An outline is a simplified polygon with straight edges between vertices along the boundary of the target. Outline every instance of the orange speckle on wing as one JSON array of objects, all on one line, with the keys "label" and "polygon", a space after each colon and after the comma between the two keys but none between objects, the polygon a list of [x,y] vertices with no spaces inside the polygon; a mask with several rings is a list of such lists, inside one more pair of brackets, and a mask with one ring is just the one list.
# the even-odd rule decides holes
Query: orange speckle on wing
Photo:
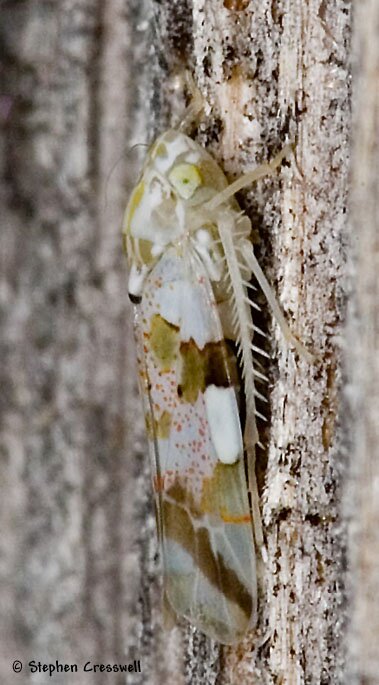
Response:
[{"label": "orange speckle on wing", "polygon": [[229,515],[224,513],[221,513],[221,517],[224,522],[226,523],[239,524],[244,523],[248,523],[252,520],[249,514],[238,516]]},{"label": "orange speckle on wing", "polygon": [[165,474],[159,476],[155,476],[154,481],[154,488],[156,492],[162,492],[165,488],[165,483],[166,479]]},{"label": "orange speckle on wing", "polygon": [[162,492],[164,489],[165,477],[166,476],[163,475],[159,476],[154,476],[153,481],[153,487],[155,492]]}]

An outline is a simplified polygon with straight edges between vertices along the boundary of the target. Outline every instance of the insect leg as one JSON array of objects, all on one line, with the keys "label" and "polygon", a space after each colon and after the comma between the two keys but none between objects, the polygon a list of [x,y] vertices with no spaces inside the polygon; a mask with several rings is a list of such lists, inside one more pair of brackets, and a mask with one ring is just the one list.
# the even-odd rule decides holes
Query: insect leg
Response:
[{"label": "insect leg", "polygon": [[200,90],[197,86],[191,74],[187,70],[184,77],[185,85],[191,98],[190,102],[186,108],[182,119],[180,123],[179,130],[185,133],[189,131],[198,120],[204,109],[204,99]]},{"label": "insect leg", "polygon": [[300,356],[304,358],[309,363],[315,362],[315,358],[297,339],[292,333],[288,325],[271,287],[268,282],[255,256],[252,244],[248,240],[243,240],[240,244],[241,252],[248,266],[251,270],[258,282],[266,298],[268,303],[285,339],[290,346],[296,349]]},{"label": "insect leg", "polygon": [[233,241],[233,231],[235,219],[233,212],[221,209],[217,221],[218,230],[223,247],[227,265],[228,276],[231,286],[232,298],[237,316],[235,321],[237,343],[241,349],[242,377],[243,375],[246,406],[246,414],[244,436],[244,444],[248,467],[248,484],[251,497],[251,506],[255,541],[264,558],[265,552],[262,527],[259,504],[259,499],[255,471],[255,453],[256,445],[259,439],[256,423],[255,386],[254,380],[255,372],[251,346],[251,327],[252,323],[250,309],[246,301],[246,291],[241,274],[241,268]]},{"label": "insect leg", "polygon": [[237,192],[264,177],[273,174],[275,170],[279,167],[284,158],[288,157],[293,150],[293,146],[288,144],[269,162],[260,165],[254,169],[241,176],[229,185],[222,191],[216,195],[203,206],[209,211],[212,211],[220,205],[224,203],[237,193]]}]

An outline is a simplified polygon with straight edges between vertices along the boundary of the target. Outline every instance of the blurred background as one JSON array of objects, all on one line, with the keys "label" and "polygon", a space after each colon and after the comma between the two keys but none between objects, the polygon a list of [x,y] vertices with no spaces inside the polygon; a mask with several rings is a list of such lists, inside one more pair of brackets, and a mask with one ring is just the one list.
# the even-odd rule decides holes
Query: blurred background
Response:
[{"label": "blurred background", "polygon": [[[21,675],[12,674],[12,660],[73,663],[91,661],[103,663],[128,662],[142,655],[140,598],[144,593],[148,602],[150,579],[140,574],[141,557],[151,555],[151,565],[154,570],[154,534],[151,550],[146,530],[151,524],[150,486],[136,380],[132,331],[133,319],[127,296],[126,262],[121,250],[121,226],[128,193],[136,178],[134,142],[146,143],[149,133],[143,117],[150,103],[141,108],[140,95],[148,54],[149,7],[143,2],[64,1],[60,2],[0,2],[1,85],[0,90],[1,152],[1,402],[2,413],[0,587],[1,639],[0,683],[60,683],[125,682],[125,676],[82,674],[77,676],[36,674],[32,679],[25,666]],[[130,675],[128,682],[147,682],[142,675]],[[150,643],[151,624],[142,639]],[[139,106],[138,122],[133,112]]]}]

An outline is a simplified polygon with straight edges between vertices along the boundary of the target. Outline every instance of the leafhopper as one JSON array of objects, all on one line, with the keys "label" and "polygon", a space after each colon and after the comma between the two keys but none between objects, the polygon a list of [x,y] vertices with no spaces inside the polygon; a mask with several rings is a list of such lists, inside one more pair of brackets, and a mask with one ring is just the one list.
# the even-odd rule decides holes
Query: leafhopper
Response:
[{"label": "leafhopper", "polygon": [[[255,339],[261,333],[252,320],[253,301],[250,280],[253,273],[263,290],[287,340],[303,355],[312,358],[292,335],[255,256],[250,238],[251,224],[234,199],[237,191],[275,170],[290,151],[288,146],[276,158],[229,184],[222,170],[210,154],[184,133],[169,129],[155,141],[149,152],[140,178],[129,200],[124,221],[124,244],[130,267],[129,295],[135,306],[135,325],[140,383],[144,404],[152,467],[158,529],[163,565],[165,599],[176,614],[185,618],[210,637],[224,644],[238,643],[255,621],[257,601],[255,548],[263,545],[255,473],[255,450],[259,439],[256,422],[257,381],[266,380],[253,359],[261,350]],[[240,412],[242,393],[244,410],[243,421]]]}]

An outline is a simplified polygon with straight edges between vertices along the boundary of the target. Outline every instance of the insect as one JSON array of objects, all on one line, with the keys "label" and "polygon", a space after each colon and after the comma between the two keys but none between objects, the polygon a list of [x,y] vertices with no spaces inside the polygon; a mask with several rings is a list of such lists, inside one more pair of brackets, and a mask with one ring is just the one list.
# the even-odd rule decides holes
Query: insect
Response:
[{"label": "insect", "polygon": [[[261,331],[255,327],[251,316],[250,279],[253,272],[266,295],[287,339],[303,354],[303,347],[292,336],[255,257],[250,239],[251,223],[240,209],[234,196],[238,190],[274,170],[288,152],[287,147],[269,164],[263,165],[230,184],[214,159],[191,138],[176,130],[168,130],[156,140],[149,152],[139,181],[132,193],[125,213],[124,244],[130,267],[129,296],[135,306],[135,324],[140,382],[144,403],[153,474],[158,532],[163,562],[165,599],[176,614],[184,617],[207,635],[225,644],[237,643],[254,623],[257,603],[255,545],[262,546],[262,540],[254,465],[258,433],[256,425],[256,382],[266,380],[254,362],[254,354],[261,352],[253,340]],[[241,395],[245,418],[241,421]]]}]

